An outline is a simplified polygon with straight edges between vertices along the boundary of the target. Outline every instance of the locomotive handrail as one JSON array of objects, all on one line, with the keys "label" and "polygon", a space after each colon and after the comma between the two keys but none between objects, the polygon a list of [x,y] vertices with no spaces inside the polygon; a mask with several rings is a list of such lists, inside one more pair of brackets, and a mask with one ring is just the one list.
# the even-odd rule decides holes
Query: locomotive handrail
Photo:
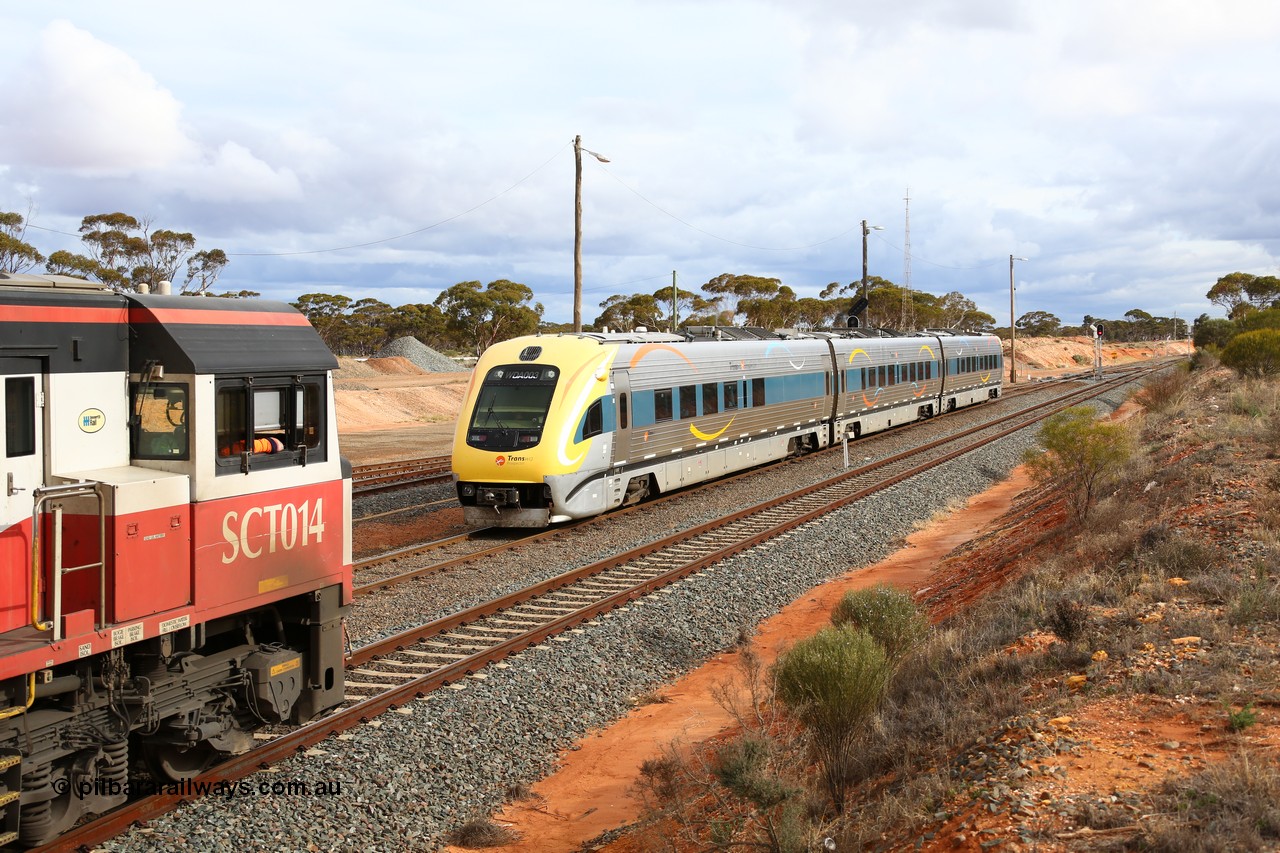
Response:
[{"label": "locomotive handrail", "polygon": [[0,711],[0,720],[8,719],[27,712],[34,703],[36,690],[35,677],[35,672],[29,674],[25,702],[20,704],[16,703],[11,707]]},{"label": "locomotive handrail", "polygon": [[[37,488],[34,492],[32,539],[32,590],[31,613],[33,627],[40,632],[52,630],[54,642],[62,640],[62,576],[73,572],[96,568],[99,574],[99,611],[95,626],[99,630],[106,625],[105,524],[106,501],[103,492],[103,484],[98,482],[81,482]],[[51,620],[43,621],[40,595],[41,559],[40,555],[42,511],[45,503],[54,499],[89,496],[96,498],[98,513],[98,561],[71,567],[62,567],[62,520],[63,508],[61,503],[54,504],[51,535],[53,539],[53,563],[51,567],[53,602]]]}]

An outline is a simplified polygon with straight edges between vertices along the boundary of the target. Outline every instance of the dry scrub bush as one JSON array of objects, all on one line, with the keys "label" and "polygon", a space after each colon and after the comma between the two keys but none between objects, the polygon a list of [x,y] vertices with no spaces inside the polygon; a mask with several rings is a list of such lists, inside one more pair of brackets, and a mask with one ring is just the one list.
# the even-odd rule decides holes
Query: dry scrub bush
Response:
[{"label": "dry scrub bush", "polygon": [[1185,403],[1192,384],[1191,376],[1188,371],[1179,367],[1164,371],[1147,381],[1133,396],[1134,401],[1150,411],[1163,413],[1181,408]]},{"label": "dry scrub bush", "polygon": [[518,839],[517,835],[510,830],[495,823],[486,816],[472,818],[446,835],[446,842],[465,849],[477,849],[507,845]]},{"label": "dry scrub bush", "polygon": [[670,744],[659,757],[644,761],[636,787],[652,824],[640,839],[647,849],[673,850],[754,848],[782,853],[799,853],[811,847],[811,828],[807,817],[801,768],[795,767],[794,752],[769,738],[746,734],[715,744],[708,750],[685,751],[679,744]]},{"label": "dry scrub bush", "polygon": [[836,626],[847,626],[864,630],[882,645],[890,662],[896,663],[923,639],[928,631],[928,623],[909,594],[888,585],[879,584],[874,587],[848,591],[832,610],[831,621]]},{"label": "dry scrub bush", "polygon": [[857,749],[857,735],[879,706],[892,671],[892,666],[881,644],[866,631],[831,627],[800,641],[780,657],[774,668],[775,695],[805,728],[833,804],[837,811],[842,809]]},{"label": "dry scrub bush", "polygon": [[1269,621],[1280,620],[1280,579],[1273,575],[1267,564],[1259,562],[1247,570],[1239,585],[1236,596],[1232,600],[1228,614],[1231,625],[1251,625]]},{"label": "dry scrub bush", "polygon": [[712,688],[713,699],[736,719],[741,733],[706,748],[686,750],[677,743],[669,745],[660,757],[643,763],[636,787],[653,824],[643,839],[648,848],[669,850],[755,848],[773,851],[802,851],[812,846],[812,808],[806,788],[805,767],[794,758],[803,748],[793,727],[774,712],[767,671],[749,645],[740,650],[737,676]]},{"label": "dry scrub bush", "polygon": [[1146,827],[1141,849],[1163,853],[1193,853],[1197,851],[1247,851],[1274,850],[1280,842],[1280,767],[1273,758],[1242,755],[1230,761],[1213,765],[1190,779],[1175,779],[1167,781],[1156,805],[1158,810]]}]

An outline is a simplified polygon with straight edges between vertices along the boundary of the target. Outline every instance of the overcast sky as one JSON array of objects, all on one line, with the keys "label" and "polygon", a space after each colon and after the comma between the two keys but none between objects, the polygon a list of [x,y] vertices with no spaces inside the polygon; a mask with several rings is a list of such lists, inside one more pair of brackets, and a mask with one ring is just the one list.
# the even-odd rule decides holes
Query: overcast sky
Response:
[{"label": "overcast sky", "polygon": [[223,248],[231,257],[217,290],[249,289],[286,301],[312,291],[378,298],[393,305],[429,301],[458,281],[508,278],[531,286],[552,322],[572,319],[574,135],[612,162],[584,158],[584,321],[608,295],[653,291],[672,281],[695,290],[721,272],[777,277],[802,296],[861,277],[860,219],[885,228],[870,237],[870,273],[904,283],[909,195],[910,286],[936,294],[959,290],[1007,325],[1010,254],[1029,259],[1016,264],[1017,314],[1043,309],[1075,324],[1086,314],[1116,319],[1135,307],[1162,316],[1221,315],[1203,296],[1225,272],[1280,273],[1280,5],[1271,0],[1078,0],[1069,4],[997,0],[681,2],[221,2],[7,3],[0,10],[6,46],[0,57],[0,209],[31,215],[28,239],[44,252],[81,249],[75,233],[83,215],[119,210],[198,237],[198,248]]}]

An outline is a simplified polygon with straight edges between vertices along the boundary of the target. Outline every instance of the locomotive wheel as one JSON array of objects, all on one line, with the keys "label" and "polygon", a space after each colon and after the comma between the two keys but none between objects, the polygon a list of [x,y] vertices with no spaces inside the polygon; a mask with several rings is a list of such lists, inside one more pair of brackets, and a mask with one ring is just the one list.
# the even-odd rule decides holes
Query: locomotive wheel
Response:
[{"label": "locomotive wheel", "polygon": [[207,746],[180,747],[172,744],[154,743],[146,743],[143,747],[143,754],[146,765],[155,781],[167,781],[178,782],[198,776],[212,764],[217,755],[216,751]]}]

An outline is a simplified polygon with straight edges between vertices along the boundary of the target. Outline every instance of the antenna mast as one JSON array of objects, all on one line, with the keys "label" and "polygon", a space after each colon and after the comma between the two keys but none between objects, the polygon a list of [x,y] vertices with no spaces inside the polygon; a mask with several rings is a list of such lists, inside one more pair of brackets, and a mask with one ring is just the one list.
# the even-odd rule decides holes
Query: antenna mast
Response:
[{"label": "antenna mast", "polygon": [[909,332],[915,331],[916,320],[912,295],[911,276],[911,256],[909,198],[909,186],[904,199],[906,207],[904,250],[904,262],[903,295],[900,326],[902,331]]}]

